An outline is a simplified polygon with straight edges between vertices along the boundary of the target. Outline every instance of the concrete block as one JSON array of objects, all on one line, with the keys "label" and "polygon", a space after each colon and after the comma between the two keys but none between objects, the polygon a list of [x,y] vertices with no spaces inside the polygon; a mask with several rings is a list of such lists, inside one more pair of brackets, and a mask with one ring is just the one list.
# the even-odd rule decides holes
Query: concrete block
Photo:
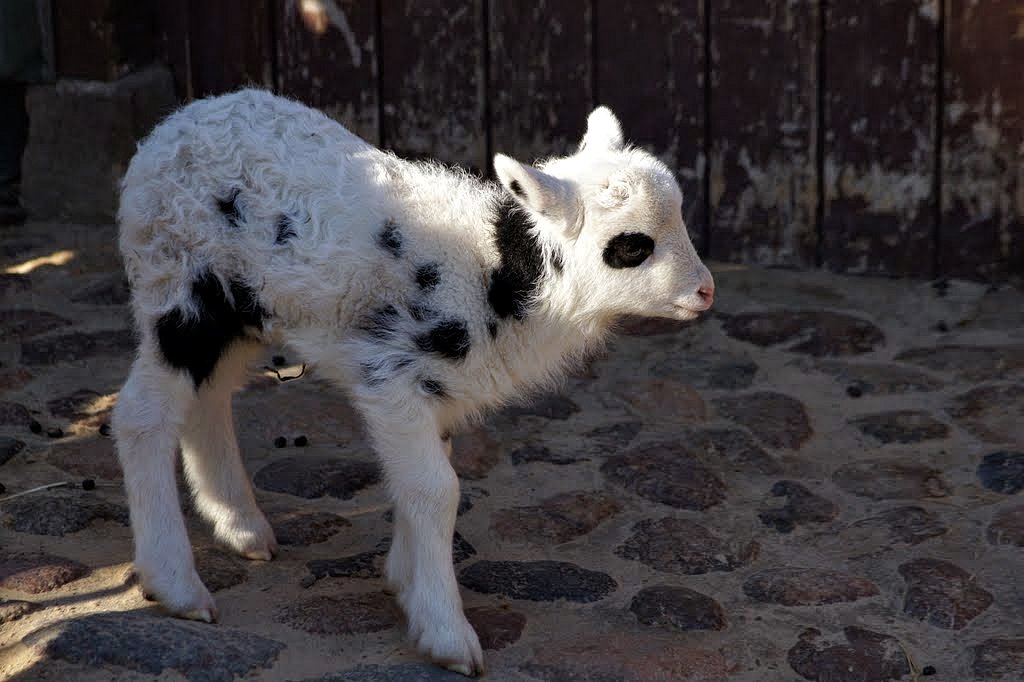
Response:
[{"label": "concrete block", "polygon": [[57,219],[84,223],[111,222],[116,214],[118,185],[140,139],[177,105],[171,73],[165,68],[153,66],[112,82],[60,80],[55,84],[32,87],[29,92],[30,133],[23,166],[23,200],[32,219]]}]

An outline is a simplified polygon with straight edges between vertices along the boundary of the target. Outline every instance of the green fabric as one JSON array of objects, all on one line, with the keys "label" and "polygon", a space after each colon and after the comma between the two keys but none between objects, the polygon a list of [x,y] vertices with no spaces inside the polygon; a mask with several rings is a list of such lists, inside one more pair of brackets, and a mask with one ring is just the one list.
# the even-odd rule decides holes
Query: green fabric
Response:
[{"label": "green fabric", "polygon": [[38,9],[35,0],[0,0],[0,81],[37,82],[44,80],[47,72],[45,58],[43,52]]}]

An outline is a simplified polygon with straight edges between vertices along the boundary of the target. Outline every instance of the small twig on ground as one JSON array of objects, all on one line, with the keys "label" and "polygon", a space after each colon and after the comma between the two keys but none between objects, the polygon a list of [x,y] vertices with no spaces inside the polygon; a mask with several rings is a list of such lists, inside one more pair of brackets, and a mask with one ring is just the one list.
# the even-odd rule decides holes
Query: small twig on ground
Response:
[{"label": "small twig on ground", "polygon": [[911,682],[919,682],[920,678],[920,670],[915,661],[908,650],[900,640],[896,640],[904,654],[910,668]]},{"label": "small twig on ground", "polygon": [[74,485],[74,483],[70,481],[63,481],[65,482],[60,482],[43,485],[0,498],[0,503],[1,503],[23,496],[45,490],[54,488]]}]

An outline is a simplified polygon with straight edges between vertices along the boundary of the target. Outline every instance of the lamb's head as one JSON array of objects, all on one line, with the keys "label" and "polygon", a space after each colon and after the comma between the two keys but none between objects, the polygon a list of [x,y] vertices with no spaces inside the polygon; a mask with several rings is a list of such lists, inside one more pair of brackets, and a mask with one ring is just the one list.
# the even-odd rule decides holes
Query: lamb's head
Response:
[{"label": "lamb's head", "polygon": [[690,320],[713,305],[714,279],[695,251],[682,218],[682,193],[671,171],[661,161],[645,151],[625,145],[619,122],[611,111],[601,106],[588,117],[588,128],[577,152],[572,156],[550,159],[533,168],[501,154],[495,157],[495,171],[502,184],[534,221],[540,243],[560,261],[562,275],[576,293],[573,303],[601,317],[631,314]]}]

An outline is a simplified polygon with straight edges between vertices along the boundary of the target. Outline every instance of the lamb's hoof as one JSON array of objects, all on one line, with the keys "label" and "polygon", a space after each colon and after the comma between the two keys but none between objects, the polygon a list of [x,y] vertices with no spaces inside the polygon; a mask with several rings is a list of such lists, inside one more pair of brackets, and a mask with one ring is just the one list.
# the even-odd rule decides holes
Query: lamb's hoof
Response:
[{"label": "lamb's hoof", "polygon": [[252,560],[265,561],[269,561],[273,559],[275,555],[275,552],[268,548],[255,550],[245,552],[241,555],[245,558]]},{"label": "lamb's hoof", "polygon": [[217,622],[218,614],[214,600],[204,587],[202,595],[197,595],[182,605],[172,605],[163,600],[160,601],[166,609],[174,616],[182,619],[212,623]]},{"label": "lamb's hoof", "polygon": [[421,629],[414,626],[411,633],[416,641],[418,650],[429,657],[437,664],[447,669],[469,677],[473,677],[482,674],[484,670],[482,649],[477,636],[471,625],[463,617],[461,621],[445,625],[435,620],[432,629]]},{"label": "lamb's hoof", "polygon": [[278,545],[273,530],[262,514],[257,511],[246,518],[239,519],[233,523],[224,525],[215,529],[215,535],[230,549],[239,555],[250,560],[269,561],[278,553]]},{"label": "lamb's hoof", "polygon": [[217,619],[217,613],[215,609],[204,608],[192,610],[179,614],[183,618],[189,620],[200,621],[208,623],[214,623]]},{"label": "lamb's hoof", "polygon": [[217,612],[214,600],[196,572],[194,568],[178,565],[176,571],[149,570],[138,567],[153,565],[136,560],[135,564],[140,589],[144,598],[157,600],[170,614],[176,617],[212,623],[217,619]]},{"label": "lamb's hoof", "polygon": [[468,677],[474,677],[479,674],[483,673],[482,667],[480,670],[472,669],[467,664],[461,663],[456,664],[450,664],[443,667],[449,670],[461,674]]}]

